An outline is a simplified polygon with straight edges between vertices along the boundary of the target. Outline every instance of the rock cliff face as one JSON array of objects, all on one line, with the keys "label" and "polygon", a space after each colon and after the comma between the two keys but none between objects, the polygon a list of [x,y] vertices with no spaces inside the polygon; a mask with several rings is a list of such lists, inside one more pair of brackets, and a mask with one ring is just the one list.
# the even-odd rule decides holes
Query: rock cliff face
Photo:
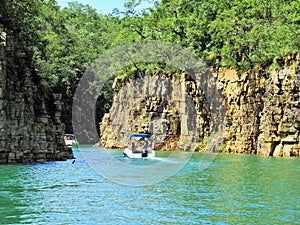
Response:
[{"label": "rock cliff face", "polygon": [[[116,93],[113,105],[109,114],[105,115],[100,126],[100,138],[99,145],[109,148],[125,148],[126,138],[129,133],[141,132],[154,134],[155,149],[169,150],[202,151],[216,151],[230,153],[255,154],[269,156],[299,156],[300,148],[299,140],[300,122],[300,74],[299,55],[284,59],[277,59],[281,69],[271,72],[261,69],[250,71],[239,76],[235,70],[213,70],[216,82],[205,81],[210,89],[215,89],[217,93],[221,92],[222,97],[216,97],[218,103],[226,108],[226,115],[221,112],[212,111],[212,106],[208,101],[207,90],[203,92],[187,74],[182,74],[179,78],[157,75],[152,77],[140,76],[133,79],[116,79],[114,86]],[[224,121],[225,128],[222,133],[222,143],[216,148],[207,145],[207,141],[212,139],[211,134],[215,127],[219,125],[220,121]],[[218,117],[223,117],[226,119],[214,121]]]},{"label": "rock cliff face", "polygon": [[[108,148],[124,148],[127,142],[127,136],[131,133],[151,133],[154,145],[153,149],[168,150],[197,151],[200,147],[199,142],[208,137],[216,122],[211,119],[210,107],[197,83],[197,81],[184,72],[183,74],[176,76],[167,76],[160,74],[153,76],[145,76],[139,73],[135,79],[116,79],[113,87],[117,94],[115,95],[114,102],[109,114],[105,115],[100,126],[100,133],[101,137],[99,145]],[[206,85],[212,88],[210,89],[216,90],[216,82],[212,82],[208,85],[206,80]]]},{"label": "rock cliff face", "polygon": [[299,55],[282,59],[278,59],[279,69],[268,73],[263,69],[255,70],[238,77],[236,71],[228,70],[222,73],[217,73],[218,79],[224,84],[223,91],[225,97],[227,126],[223,135],[226,146],[223,151],[230,153],[247,153],[268,156],[282,156],[287,157],[294,156],[299,157],[300,147],[299,139],[300,125],[300,103],[299,99],[300,89],[300,74]]},{"label": "rock cliff face", "polygon": [[64,127],[60,120],[60,113],[61,109],[60,96],[45,92],[38,79],[34,80],[34,72],[31,66],[31,62],[27,59],[25,54],[21,52],[6,49],[4,46],[0,46],[0,132],[0,163],[13,163],[40,162],[58,160],[66,160],[68,155],[66,146],[63,141]]}]

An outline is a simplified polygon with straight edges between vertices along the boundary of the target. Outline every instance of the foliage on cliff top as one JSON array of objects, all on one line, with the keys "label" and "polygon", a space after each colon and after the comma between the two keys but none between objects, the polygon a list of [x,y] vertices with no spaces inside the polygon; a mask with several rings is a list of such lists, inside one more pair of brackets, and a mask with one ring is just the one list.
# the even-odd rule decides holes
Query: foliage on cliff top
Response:
[{"label": "foliage on cliff top", "polygon": [[73,84],[78,80],[88,66],[102,53],[119,45],[142,40],[161,40],[178,44],[191,50],[209,63],[219,64],[224,67],[234,67],[240,70],[249,69],[256,65],[269,66],[276,57],[297,52],[300,48],[299,36],[300,32],[300,0],[287,1],[283,0],[247,0],[243,1],[237,0],[225,0],[221,1],[213,0],[204,1],[200,0],[166,0],[156,1],[154,8],[140,11],[136,10],[142,0],[129,0],[124,3],[125,9],[121,11],[115,10],[111,15],[101,15],[92,7],[74,2],[70,3],[68,8],[59,9],[55,0],[21,0],[17,1],[11,0],[0,0],[0,23],[14,39],[21,40],[26,48],[31,50],[34,55],[34,59],[42,77],[47,85],[54,86],[66,86],[72,89]]},{"label": "foliage on cliff top", "polygon": [[[155,9],[139,17],[131,17],[131,25],[128,29],[128,33],[135,34],[135,38],[130,37],[131,40],[147,39],[162,40],[169,41],[181,45],[194,51],[197,55],[211,63],[216,64],[216,59],[220,61],[222,67],[234,67],[240,70],[247,70],[252,68],[256,65],[265,67],[270,65],[276,57],[294,53],[299,51],[300,47],[299,37],[300,31],[300,0],[294,0],[289,1],[279,0],[263,0],[259,1],[255,0],[225,0],[221,1],[213,0],[206,1],[196,0],[191,1],[179,0],[162,0]],[[142,28],[137,30],[140,26],[134,24],[143,24]],[[122,24],[129,20],[125,17]]]},{"label": "foliage on cliff top", "polygon": [[[60,9],[55,0],[0,0],[0,26],[8,35],[8,40],[12,40],[31,57],[43,83],[56,92],[62,92],[70,105],[78,82],[88,66],[103,53],[120,45],[145,40],[157,40],[175,43],[189,49],[209,64],[224,67],[233,67],[240,71],[244,71],[252,68],[256,65],[266,67],[273,63],[277,57],[298,52],[300,48],[299,36],[300,32],[300,0],[243,0],[166,0],[156,1],[154,8],[140,11],[136,10],[142,0],[126,0],[124,11],[115,10],[109,15],[98,14],[92,7],[74,2],[69,4],[68,8]],[[151,71],[156,69],[156,65],[152,65],[147,64],[132,65],[132,68],[124,68],[130,73],[134,73],[139,69]],[[174,72],[168,68],[157,68],[164,73]],[[111,98],[109,90],[103,98]]]}]

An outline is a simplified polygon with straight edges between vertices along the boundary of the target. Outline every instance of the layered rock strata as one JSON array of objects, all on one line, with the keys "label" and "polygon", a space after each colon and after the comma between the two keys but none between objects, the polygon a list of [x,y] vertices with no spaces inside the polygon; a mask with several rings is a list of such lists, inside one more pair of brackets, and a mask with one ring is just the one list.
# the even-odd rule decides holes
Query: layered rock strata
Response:
[{"label": "layered rock strata", "polygon": [[[100,125],[100,133],[101,137],[99,145],[108,148],[124,148],[127,142],[127,136],[132,133],[151,133],[154,145],[153,149],[168,150],[194,151],[199,150],[199,142],[209,136],[216,122],[211,119],[212,115],[210,111],[210,106],[205,99],[203,91],[199,87],[199,82],[191,76],[185,73],[175,76],[166,76],[162,74],[153,76],[145,76],[141,73],[134,79],[115,79],[114,88],[116,92],[113,105],[109,113],[105,115]],[[206,81],[205,85],[207,89],[216,90],[216,83]]]},{"label": "layered rock strata", "polygon": [[[222,97],[216,97],[214,105],[209,102],[212,98],[208,96],[209,91],[203,91],[197,83],[189,78],[188,74],[182,74],[180,80],[169,77],[160,76],[146,77],[139,77],[129,80],[116,79],[114,86],[117,92],[110,113],[105,115],[100,126],[101,138],[99,144],[108,148],[125,148],[126,135],[136,132],[160,134],[155,138],[156,149],[170,150],[215,151],[227,153],[254,154],[269,156],[299,157],[300,147],[299,139],[300,127],[300,75],[299,54],[294,56],[278,59],[279,68],[274,70],[266,69],[254,69],[246,73],[240,74],[235,70],[219,70],[213,69],[213,82],[200,80],[200,83],[207,83],[206,88],[215,89],[215,94],[221,92]],[[212,132],[216,126],[220,125],[220,121],[224,121],[225,127],[222,131],[222,144],[218,143],[217,148],[206,145],[208,140],[212,139]],[[218,107],[222,109],[224,105],[226,113],[218,112]],[[214,121],[217,117],[224,117],[224,120]]]},{"label": "layered rock strata", "polygon": [[31,62],[27,58],[24,53],[18,50],[13,50],[11,45],[9,50],[3,46],[0,46],[0,134],[0,163],[16,163],[39,162],[58,160],[66,160],[68,157],[67,149],[63,141],[64,125],[60,120],[61,114],[61,95],[49,93],[42,87],[35,72],[31,66]]},{"label": "layered rock strata", "polygon": [[284,156],[286,157],[295,156],[299,157],[300,147],[299,139],[300,125],[300,103],[299,99],[300,89],[300,74],[299,55],[280,59],[280,68],[276,70],[270,71],[259,69],[248,72],[238,76],[237,72],[233,70],[228,70],[216,73],[219,79],[223,84],[223,92],[225,97],[227,126],[223,135],[226,147],[222,151],[230,153],[240,153],[255,154],[267,156]]}]

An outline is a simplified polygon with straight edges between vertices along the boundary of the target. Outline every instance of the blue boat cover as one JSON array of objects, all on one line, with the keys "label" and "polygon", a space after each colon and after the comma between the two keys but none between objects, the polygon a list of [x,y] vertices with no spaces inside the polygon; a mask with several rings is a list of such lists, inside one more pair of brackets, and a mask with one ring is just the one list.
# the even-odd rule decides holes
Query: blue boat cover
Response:
[{"label": "blue boat cover", "polygon": [[152,136],[149,134],[143,133],[139,133],[137,134],[130,134],[128,138],[136,137],[140,137],[149,138]]}]

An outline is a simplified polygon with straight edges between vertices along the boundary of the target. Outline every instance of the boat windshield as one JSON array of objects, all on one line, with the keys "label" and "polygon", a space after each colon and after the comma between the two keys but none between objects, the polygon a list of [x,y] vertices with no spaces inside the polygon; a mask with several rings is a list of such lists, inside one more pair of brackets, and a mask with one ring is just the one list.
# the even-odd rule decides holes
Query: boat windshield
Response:
[{"label": "boat windshield", "polygon": [[145,150],[149,149],[151,145],[151,141],[150,139],[151,135],[149,134],[145,134],[141,133],[143,134],[132,134],[128,136],[128,140],[127,147],[128,147],[133,150]]}]

